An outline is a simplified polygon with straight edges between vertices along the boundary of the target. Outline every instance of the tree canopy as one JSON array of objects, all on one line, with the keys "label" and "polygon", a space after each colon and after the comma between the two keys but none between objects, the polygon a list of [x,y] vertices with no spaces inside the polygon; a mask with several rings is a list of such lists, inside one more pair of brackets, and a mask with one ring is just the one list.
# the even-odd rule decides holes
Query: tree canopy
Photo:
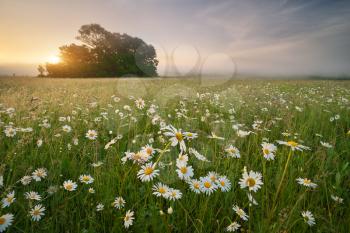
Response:
[{"label": "tree canopy", "polygon": [[[81,45],[74,44],[66,45],[59,48],[60,52],[60,62],[56,64],[46,63],[46,72],[48,77],[99,77],[138,76],[144,77],[153,76],[157,76],[157,69],[158,61],[156,57],[156,52],[153,46],[145,43],[142,39],[125,34],[115,33],[110,32],[97,24],[83,25],[79,30],[79,35],[75,38],[80,41]],[[42,66],[38,68],[41,77],[43,73]]]}]

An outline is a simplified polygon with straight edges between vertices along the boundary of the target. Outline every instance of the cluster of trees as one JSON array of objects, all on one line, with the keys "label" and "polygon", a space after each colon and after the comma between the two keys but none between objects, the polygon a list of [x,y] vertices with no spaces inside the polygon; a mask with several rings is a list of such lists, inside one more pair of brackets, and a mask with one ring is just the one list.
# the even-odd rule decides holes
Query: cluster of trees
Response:
[{"label": "cluster of trees", "polygon": [[142,39],[124,34],[110,32],[106,30],[98,24],[82,25],[79,31],[79,35],[76,39],[80,41],[82,45],[72,44],[63,46],[59,48],[60,52],[60,62],[56,64],[47,63],[45,66],[38,66],[39,76],[58,77],[105,77],[128,76],[138,76],[142,77],[157,76],[157,69],[158,61],[156,57],[156,52],[153,46],[145,43]]}]

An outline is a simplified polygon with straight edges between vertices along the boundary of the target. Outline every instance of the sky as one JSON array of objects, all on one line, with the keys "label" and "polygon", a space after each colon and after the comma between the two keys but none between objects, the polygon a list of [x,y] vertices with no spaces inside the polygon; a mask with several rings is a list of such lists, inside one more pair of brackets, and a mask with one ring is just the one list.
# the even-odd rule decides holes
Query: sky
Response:
[{"label": "sky", "polygon": [[37,66],[51,60],[59,54],[58,46],[77,42],[75,38],[81,25],[93,23],[98,23],[109,31],[124,33],[142,38],[145,42],[153,45],[156,49],[159,61],[158,71],[160,75],[216,74],[229,75],[235,72],[242,74],[275,75],[350,75],[350,1],[346,0],[131,0],[0,0],[0,74],[35,75]]}]

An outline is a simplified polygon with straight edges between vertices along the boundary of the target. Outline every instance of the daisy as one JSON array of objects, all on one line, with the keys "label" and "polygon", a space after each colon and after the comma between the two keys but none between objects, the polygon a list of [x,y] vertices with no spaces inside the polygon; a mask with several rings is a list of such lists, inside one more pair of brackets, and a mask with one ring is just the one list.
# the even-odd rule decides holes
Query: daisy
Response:
[{"label": "daisy", "polygon": [[207,178],[208,176],[210,178],[212,182],[216,182],[218,180],[219,176],[219,174],[215,172],[211,171],[212,172],[208,172]]},{"label": "daisy", "polygon": [[79,178],[79,179],[81,183],[90,184],[94,182],[94,178],[92,176],[88,175],[81,175]]},{"label": "daisy", "polygon": [[162,197],[166,197],[168,192],[169,188],[168,186],[161,183],[156,183],[158,184],[153,185],[152,190],[153,190],[153,194],[159,197],[162,196]]},{"label": "daisy", "polygon": [[321,142],[323,141],[320,142],[323,147],[327,148],[331,148],[334,147],[330,144],[326,142]]},{"label": "daisy", "polygon": [[179,144],[181,152],[182,151],[186,151],[186,147],[184,139],[184,135],[181,130],[182,129],[178,130],[176,128],[171,125],[164,127],[163,130],[168,131],[164,133],[165,136],[170,137],[171,145],[173,147],[178,145]]},{"label": "daisy", "polygon": [[242,175],[242,177],[239,182],[241,188],[243,189],[247,187],[248,187],[249,191],[253,191],[255,192],[259,189],[260,189],[262,184],[263,184],[262,180],[262,176],[261,173],[252,171],[251,170],[248,174],[247,171],[244,171]]},{"label": "daisy", "polygon": [[77,184],[71,180],[66,180],[68,181],[64,181],[63,185],[64,189],[66,189],[68,191],[75,191],[77,187]]},{"label": "daisy", "polygon": [[166,194],[166,198],[170,200],[176,200],[181,198],[182,196],[182,195],[181,191],[176,189],[170,188],[169,188],[167,193]]},{"label": "daisy", "polygon": [[283,141],[277,140],[277,141],[279,144],[288,146],[293,150],[291,151],[297,150],[301,151],[306,150],[310,150],[310,148],[306,146],[296,143],[298,142],[292,141]]},{"label": "daisy", "polygon": [[336,202],[340,204],[344,203],[343,202],[343,198],[337,196],[331,195],[331,198]]},{"label": "daisy", "polygon": [[145,107],[145,102],[142,98],[138,98],[140,99],[135,100],[135,104],[137,108],[141,110],[142,109]]},{"label": "daisy", "polygon": [[260,145],[262,146],[263,155],[266,160],[274,160],[275,156],[275,152],[277,148],[274,144],[264,142]]},{"label": "daisy", "polygon": [[32,191],[28,192],[27,192],[24,194],[26,199],[39,201],[41,200],[41,196],[36,192]]},{"label": "daisy", "polygon": [[88,191],[90,194],[94,194],[95,192],[94,188],[91,188],[91,186],[88,190]]},{"label": "daisy", "polygon": [[22,184],[23,185],[27,185],[32,181],[32,177],[30,176],[25,176],[23,177],[22,177],[20,181]]},{"label": "daisy", "polygon": [[302,211],[301,214],[304,219],[305,222],[310,226],[312,226],[316,224],[315,221],[315,219],[313,215],[310,211],[306,210],[308,211]]},{"label": "daisy", "polygon": [[235,206],[234,204],[233,209],[238,216],[245,221],[247,221],[249,217],[245,212],[245,211],[238,206],[236,204]]},{"label": "daisy", "polygon": [[176,169],[179,178],[182,180],[186,180],[191,178],[194,175],[192,166],[188,166],[180,164],[180,167],[179,165],[177,171]]},{"label": "daisy", "polygon": [[29,213],[30,213],[31,216],[33,221],[38,221],[45,215],[44,211],[45,213],[45,207],[44,207],[40,204],[36,205],[35,204],[34,208],[31,209]]},{"label": "daisy", "polygon": [[88,130],[88,132],[86,134],[86,138],[90,139],[91,140],[95,140],[96,139],[98,135],[97,131],[93,130]]},{"label": "daisy", "polygon": [[198,134],[196,133],[188,132],[184,132],[184,137],[189,140],[194,139],[198,137]]},{"label": "daisy", "polygon": [[231,145],[225,149],[225,153],[226,152],[228,157],[239,158],[240,158],[240,152],[237,148],[232,145]]},{"label": "daisy", "polygon": [[204,194],[209,195],[213,193],[217,188],[216,184],[208,177],[201,177],[200,180],[200,186],[201,192],[206,193]]},{"label": "daisy", "polygon": [[103,210],[104,209],[104,205],[101,203],[99,203],[96,207],[96,211],[99,212]]},{"label": "daisy", "polygon": [[311,180],[306,178],[299,178],[301,177],[297,178],[296,180],[300,185],[304,185],[304,186],[312,188],[316,188],[317,186],[317,184],[311,182]]},{"label": "daisy", "polygon": [[191,191],[192,191],[198,194],[201,192],[201,182],[199,180],[195,179],[192,179],[188,181],[188,183],[190,186]]},{"label": "daisy", "polygon": [[125,217],[124,218],[124,227],[127,228],[133,224],[134,216],[134,212],[129,210],[126,213]]},{"label": "daisy", "polygon": [[238,130],[237,132],[237,136],[243,138],[251,134],[253,132],[249,131]]},{"label": "daisy", "polygon": [[0,232],[4,232],[8,227],[12,225],[13,220],[14,216],[13,214],[5,214],[0,217]]},{"label": "daisy", "polygon": [[4,131],[5,135],[8,137],[14,137],[16,134],[16,129],[11,126],[12,127],[6,127]]},{"label": "daisy", "polygon": [[159,175],[159,170],[156,170],[155,167],[152,162],[151,162],[142,166],[141,169],[137,174],[138,178],[143,182],[147,182],[153,180],[153,178]]},{"label": "daisy", "polygon": [[147,154],[148,156],[152,156],[155,152],[155,149],[151,146],[153,145],[148,145],[147,143],[147,145],[141,148],[141,150]]},{"label": "daisy", "polygon": [[211,135],[208,136],[208,138],[213,139],[221,140],[225,140],[225,138],[217,136],[214,132],[211,132]]},{"label": "daisy", "polygon": [[231,232],[233,232],[237,230],[242,226],[236,222],[232,222],[229,226],[226,227],[226,231]]},{"label": "daisy", "polygon": [[40,139],[38,141],[37,139],[36,145],[37,143],[37,147],[41,147],[43,143],[43,141],[44,140]]},{"label": "daisy", "polygon": [[189,153],[194,155],[198,160],[202,161],[209,162],[209,161],[206,157],[201,154],[196,150],[193,148],[189,148]]},{"label": "daisy", "polygon": [[15,197],[15,191],[10,192],[9,195],[8,193],[6,197],[2,199],[2,208],[8,207],[9,206],[14,202],[16,198]]},{"label": "daisy", "polygon": [[225,176],[220,176],[217,180],[216,182],[218,187],[223,192],[228,192],[231,188],[231,183],[229,179]]},{"label": "daisy", "polygon": [[41,181],[41,179],[44,179],[47,175],[46,169],[44,168],[38,168],[40,169],[36,169],[32,174],[32,178],[36,181],[39,182],[37,181]]},{"label": "daisy", "polygon": [[67,125],[64,125],[62,128],[63,131],[68,133],[72,131],[72,130],[71,126]]},{"label": "daisy", "polygon": [[122,197],[116,197],[113,203],[112,204],[113,207],[119,209],[123,208],[126,202],[125,201]]}]

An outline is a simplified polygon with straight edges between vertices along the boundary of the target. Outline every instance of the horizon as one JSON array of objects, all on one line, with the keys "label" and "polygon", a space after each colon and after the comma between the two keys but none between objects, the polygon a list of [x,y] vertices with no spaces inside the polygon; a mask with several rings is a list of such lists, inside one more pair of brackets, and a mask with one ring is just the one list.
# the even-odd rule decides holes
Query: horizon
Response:
[{"label": "horizon", "polygon": [[100,2],[89,0],[79,0],[72,2],[64,0],[58,2],[50,1],[29,0],[22,2],[2,0],[0,12],[0,30],[2,34],[0,38],[0,75],[33,76],[37,74],[37,65],[56,60],[60,46],[77,42],[75,38],[82,24],[97,23],[109,31],[123,33],[139,37],[156,48],[159,61],[158,72],[160,76],[185,76],[194,72],[203,75],[213,74],[230,75],[236,70],[238,74],[246,74],[282,76],[348,76],[350,72],[350,23],[350,2],[343,0],[330,1],[326,0],[299,1],[261,1],[253,0],[221,1],[215,2],[194,0],[190,1],[152,0],[140,0],[136,2],[121,0],[111,0]]}]

